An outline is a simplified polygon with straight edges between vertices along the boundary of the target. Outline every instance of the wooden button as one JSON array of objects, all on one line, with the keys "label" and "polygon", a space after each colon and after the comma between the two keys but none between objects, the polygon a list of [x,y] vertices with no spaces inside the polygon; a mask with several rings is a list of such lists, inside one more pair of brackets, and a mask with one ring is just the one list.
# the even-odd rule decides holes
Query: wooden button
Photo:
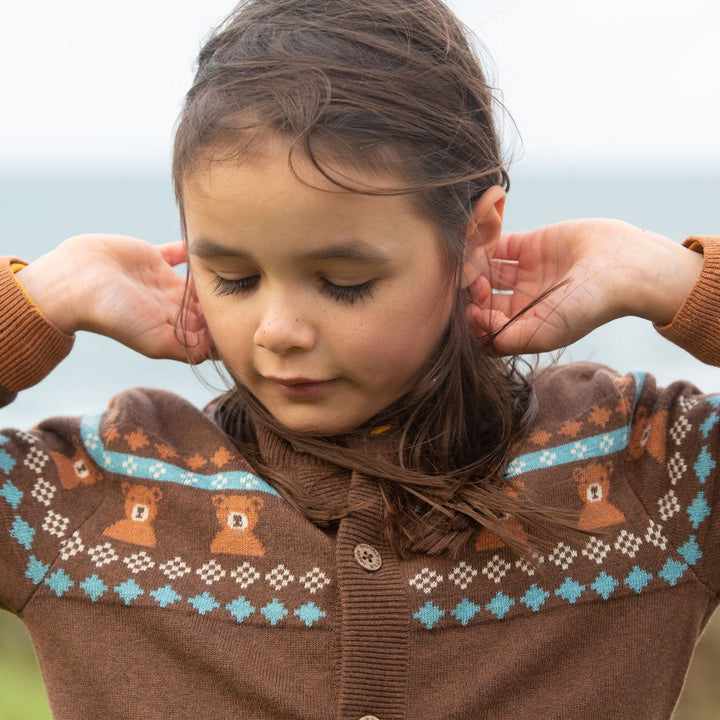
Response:
[{"label": "wooden button", "polygon": [[[369,545],[364,543],[360,543],[354,547],[354,559],[357,564],[364,569],[370,572],[374,572],[380,569],[382,565],[382,558],[380,554],[376,549]],[[370,718],[373,716],[366,716]]]}]

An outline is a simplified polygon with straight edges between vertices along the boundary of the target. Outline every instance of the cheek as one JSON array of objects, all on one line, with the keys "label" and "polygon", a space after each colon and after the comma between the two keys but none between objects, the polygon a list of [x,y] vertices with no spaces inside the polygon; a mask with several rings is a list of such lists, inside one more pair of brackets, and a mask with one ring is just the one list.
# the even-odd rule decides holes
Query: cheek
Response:
[{"label": "cheek", "polygon": [[252,348],[253,332],[248,321],[247,315],[230,311],[226,308],[222,311],[214,310],[211,303],[205,317],[207,329],[216,358],[220,360],[230,369],[236,368],[240,370],[246,359],[250,354]]},{"label": "cheek", "polygon": [[371,319],[366,318],[354,325],[349,333],[346,325],[342,331],[346,337],[345,352],[347,357],[354,358],[379,378],[405,378],[416,373],[437,346],[447,328],[453,302],[443,294],[436,294],[434,298],[427,296],[405,296],[405,302],[396,302],[391,310]]}]

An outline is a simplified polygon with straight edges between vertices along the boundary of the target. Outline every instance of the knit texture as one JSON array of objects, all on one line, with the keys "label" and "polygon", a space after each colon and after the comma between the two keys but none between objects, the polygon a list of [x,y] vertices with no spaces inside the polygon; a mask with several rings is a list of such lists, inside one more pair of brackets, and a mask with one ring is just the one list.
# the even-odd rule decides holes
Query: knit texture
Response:
[{"label": "knit texture", "polygon": [[693,349],[693,354],[703,362],[713,365],[718,364],[717,347],[713,342],[720,332],[720,319],[714,311],[720,291],[720,247],[715,238],[704,236],[689,237],[684,243],[685,247],[698,246],[702,249],[704,259],[700,281],[695,290],[682,306],[669,326],[658,328],[659,332],[669,340],[677,344],[689,344]]},{"label": "knit texture", "polygon": [[[15,258],[0,257],[0,295],[2,306],[0,318],[0,384],[9,392],[14,393],[32,386],[48,374],[71,350],[74,339],[64,333],[45,319],[40,312],[29,303],[26,295],[11,269],[12,264],[20,261]],[[12,345],[12,351],[7,351]]]},{"label": "knit texture", "polygon": [[[51,418],[31,431],[0,431],[0,605],[22,617],[32,635],[56,719],[162,720],[214,716],[258,719],[403,718],[517,720],[558,717],[667,719],[671,716],[695,643],[716,604],[720,585],[720,526],[717,494],[720,397],[706,397],[686,382],[659,389],[645,373],[620,376],[601,366],[579,363],[537,373],[539,416],[507,467],[507,476],[532,500],[574,510],[584,534],[556,539],[535,557],[518,557],[486,530],[459,557],[393,557],[381,529],[381,501],[375,481],[299,454],[273,434],[261,433],[257,447],[265,462],[334,507],[340,498],[360,508],[327,530],[307,521],[237,453],[230,439],[202,412],[171,393],[133,389],[113,399],[105,412],[79,419]],[[720,347],[713,323],[699,343],[674,329],[682,345],[695,352]],[[702,296],[715,318],[720,308],[703,275],[688,302]],[[0,383],[9,386],[4,372],[21,364],[13,340],[0,368]],[[27,300],[14,312],[20,328],[33,311]],[[48,366],[61,354],[43,345]],[[381,435],[368,437],[367,443],[388,441]],[[22,340],[42,352],[26,332]],[[36,329],[41,342],[48,328]]]}]

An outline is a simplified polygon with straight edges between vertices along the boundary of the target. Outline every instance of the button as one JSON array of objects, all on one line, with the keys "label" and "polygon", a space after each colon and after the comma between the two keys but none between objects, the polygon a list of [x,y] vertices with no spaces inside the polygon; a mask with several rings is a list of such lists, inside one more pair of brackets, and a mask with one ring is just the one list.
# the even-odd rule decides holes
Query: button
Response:
[{"label": "button", "polygon": [[[359,566],[368,571],[374,572],[380,569],[382,565],[382,558],[379,552],[374,548],[368,544],[360,543],[354,547],[354,559]],[[365,720],[372,719],[372,716],[365,716],[367,717],[360,720]]]},{"label": "button", "polygon": [[379,720],[376,716],[372,715],[366,715],[359,719],[362,720]]}]

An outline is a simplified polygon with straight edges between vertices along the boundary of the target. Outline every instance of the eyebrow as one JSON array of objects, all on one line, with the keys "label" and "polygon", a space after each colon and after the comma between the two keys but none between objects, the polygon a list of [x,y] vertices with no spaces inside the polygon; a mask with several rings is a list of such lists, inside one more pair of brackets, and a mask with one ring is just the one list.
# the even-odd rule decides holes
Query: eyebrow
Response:
[{"label": "eyebrow", "polygon": [[[389,262],[390,258],[369,244],[358,240],[334,244],[310,252],[299,254],[298,259],[303,260],[330,260],[341,259],[367,263],[380,263]],[[198,239],[189,244],[189,253],[202,258],[215,258],[222,257],[252,260],[251,255],[241,250],[225,246],[208,239]]]}]

